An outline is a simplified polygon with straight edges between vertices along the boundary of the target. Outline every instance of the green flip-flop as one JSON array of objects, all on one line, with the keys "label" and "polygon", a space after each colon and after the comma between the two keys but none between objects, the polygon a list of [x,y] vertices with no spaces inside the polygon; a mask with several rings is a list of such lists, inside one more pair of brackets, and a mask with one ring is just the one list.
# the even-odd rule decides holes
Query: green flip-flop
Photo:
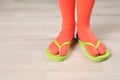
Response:
[{"label": "green flip-flop", "polygon": [[65,46],[66,45],[70,45],[70,46],[69,50],[65,56],[61,56],[58,54],[59,55],[55,55],[51,53],[49,48],[47,48],[46,53],[46,57],[51,60],[53,61],[60,62],[61,62],[67,59],[70,55],[71,50],[73,41],[69,42],[71,41],[66,42],[61,45],[55,40],[53,41],[55,44],[59,49],[60,52],[61,48]]},{"label": "green flip-flop", "polygon": [[94,43],[88,42],[84,42],[78,39],[78,43],[81,45],[84,50],[85,53],[87,57],[93,61],[97,62],[101,62],[107,60],[110,56],[110,50],[108,49],[106,49],[106,51],[104,55],[100,55],[95,57],[91,55],[91,53],[86,49],[86,45],[89,45],[95,47],[97,50],[100,45],[100,42],[102,41],[98,40],[97,45],[92,44]]}]

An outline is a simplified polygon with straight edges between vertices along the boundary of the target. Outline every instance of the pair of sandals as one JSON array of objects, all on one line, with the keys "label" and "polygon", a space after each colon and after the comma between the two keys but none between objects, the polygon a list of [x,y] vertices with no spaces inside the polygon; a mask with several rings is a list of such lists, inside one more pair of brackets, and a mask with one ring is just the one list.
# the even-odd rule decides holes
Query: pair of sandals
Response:
[{"label": "pair of sandals", "polygon": [[[100,55],[96,56],[96,57],[91,55],[91,53],[87,50],[86,45],[88,45],[92,46],[97,49],[98,49],[98,48],[100,45],[101,41],[99,40],[98,39],[97,45],[92,44],[94,43],[88,42],[84,42],[79,39],[77,39],[79,44],[81,45],[84,50],[84,54],[85,53],[87,57],[93,61],[97,62],[101,62],[107,60],[110,56],[110,50],[108,49],[106,49],[106,51],[104,55]],[[53,61],[60,62],[61,62],[67,59],[70,55],[71,50],[73,42],[75,41],[73,40],[70,42],[66,42],[61,45],[59,45],[59,43],[55,40],[53,41],[59,49],[60,52],[61,48],[65,46],[66,45],[70,45],[70,46],[69,50],[65,56],[61,56],[58,54],[59,55],[55,55],[51,53],[49,47],[46,51],[46,57],[51,60]]]}]

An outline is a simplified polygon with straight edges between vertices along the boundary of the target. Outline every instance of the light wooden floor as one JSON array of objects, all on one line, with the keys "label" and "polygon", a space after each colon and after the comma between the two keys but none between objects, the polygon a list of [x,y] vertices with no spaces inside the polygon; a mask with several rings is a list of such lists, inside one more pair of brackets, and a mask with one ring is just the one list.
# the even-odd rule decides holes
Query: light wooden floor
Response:
[{"label": "light wooden floor", "polygon": [[101,63],[97,63],[93,62],[86,57],[83,52],[83,51],[79,45],[76,45],[69,59],[61,63],[58,63],[50,61],[45,57],[45,50],[48,46],[49,43],[55,38],[57,34],[60,29],[60,21],[61,21],[59,9],[56,0],[0,0],[0,80],[120,80],[120,0],[97,0],[95,6],[93,13],[92,19],[91,20],[92,28],[97,36],[104,42],[111,51],[112,55],[110,59],[106,61]]}]

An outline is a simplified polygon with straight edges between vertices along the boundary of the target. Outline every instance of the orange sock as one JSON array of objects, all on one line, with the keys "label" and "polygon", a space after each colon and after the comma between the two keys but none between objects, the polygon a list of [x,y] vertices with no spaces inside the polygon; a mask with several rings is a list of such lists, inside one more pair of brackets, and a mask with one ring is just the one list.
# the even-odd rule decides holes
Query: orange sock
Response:
[{"label": "orange sock", "polygon": [[[64,42],[71,41],[72,41],[73,37],[74,37],[75,25],[74,13],[75,9],[75,0],[58,0],[59,6],[61,11],[62,19],[62,28],[57,38],[56,39],[60,45],[64,43]],[[60,54],[61,56],[65,56],[68,51],[70,45],[65,45],[60,51],[60,53],[57,46],[52,42],[49,47],[51,52],[52,53],[56,55],[56,54]]]},{"label": "orange sock", "polygon": [[[85,42],[90,42],[94,44],[95,46],[98,40],[95,36],[93,32],[91,31],[90,26],[90,18],[93,7],[95,0],[77,0],[77,6],[78,10],[77,8],[78,12],[78,24],[77,22],[78,28],[78,35],[79,39]],[[94,47],[87,45],[89,46],[86,46],[89,51],[90,51],[91,55],[96,56],[100,54],[104,54],[106,49],[105,45],[102,43],[101,43],[97,51]]]}]

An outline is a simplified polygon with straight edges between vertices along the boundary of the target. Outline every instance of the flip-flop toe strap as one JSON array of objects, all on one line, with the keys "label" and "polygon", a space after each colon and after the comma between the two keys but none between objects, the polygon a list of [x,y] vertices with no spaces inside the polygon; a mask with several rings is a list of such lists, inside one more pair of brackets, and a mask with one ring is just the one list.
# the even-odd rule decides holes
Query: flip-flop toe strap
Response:
[{"label": "flip-flop toe strap", "polygon": [[95,47],[97,50],[100,45],[100,41],[99,39]]},{"label": "flip-flop toe strap", "polygon": [[88,42],[82,42],[86,45],[89,45],[97,49],[98,49],[98,48],[100,44],[100,40],[99,39],[96,45],[92,44],[94,43]]},{"label": "flip-flop toe strap", "polygon": [[59,52],[63,46],[64,48],[64,46],[72,43],[73,42],[66,42],[61,45],[55,40],[53,41],[59,49]]}]

